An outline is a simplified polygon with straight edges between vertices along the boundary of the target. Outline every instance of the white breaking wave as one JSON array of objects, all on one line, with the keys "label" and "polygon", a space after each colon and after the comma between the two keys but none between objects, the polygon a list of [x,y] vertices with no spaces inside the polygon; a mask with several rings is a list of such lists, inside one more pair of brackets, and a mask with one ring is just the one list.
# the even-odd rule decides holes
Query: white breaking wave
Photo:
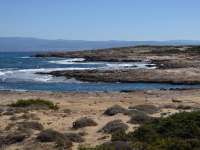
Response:
[{"label": "white breaking wave", "polygon": [[113,68],[117,68],[128,67],[136,67],[136,64],[134,63],[107,63],[106,66]]},{"label": "white breaking wave", "polygon": [[86,60],[83,58],[70,58],[63,60],[59,60],[49,61],[49,63],[62,64],[73,64],[77,62],[82,62]]},{"label": "white breaking wave", "polygon": [[71,64],[84,65],[85,63],[85,65],[89,64],[94,65],[99,65],[104,63],[98,62],[79,62],[75,61],[77,62],[65,60],[58,60],[56,61],[47,61],[50,63],[57,64],[61,64],[66,65]]},{"label": "white breaking wave", "polygon": [[[154,64],[142,63],[109,63],[105,65],[108,67],[106,68],[111,69],[155,69],[156,67],[155,68]],[[148,66],[151,65],[153,66]]]},{"label": "white breaking wave", "polygon": [[[147,62],[143,62],[139,63],[141,62],[130,63],[126,63],[120,62],[122,63],[112,62],[80,62],[85,60],[81,58],[74,58],[72,59],[58,60],[48,61],[49,63],[60,64],[67,65],[71,64],[78,65],[100,65],[95,68],[98,69],[142,69],[140,68],[147,69],[154,69],[157,67],[151,66],[151,67],[146,65],[152,65],[154,64],[150,64]],[[69,70],[73,70],[78,69],[76,70],[81,70],[83,69],[75,68],[73,69],[66,69]]]},{"label": "white breaking wave", "polygon": [[1,71],[0,72],[0,76],[4,75],[5,73]]},{"label": "white breaking wave", "polygon": [[31,58],[30,56],[29,56],[25,56],[23,57],[19,57],[24,59]]},{"label": "white breaking wave", "polygon": [[95,69],[93,68],[75,68],[71,67],[73,68],[47,68],[31,69],[9,70],[0,71],[0,81],[7,82],[25,81],[40,82],[69,82],[73,80],[68,80],[64,77],[55,77],[51,75],[49,75],[35,74],[38,72],[44,72],[44,73],[53,71],[66,70],[80,70],[91,69]]}]

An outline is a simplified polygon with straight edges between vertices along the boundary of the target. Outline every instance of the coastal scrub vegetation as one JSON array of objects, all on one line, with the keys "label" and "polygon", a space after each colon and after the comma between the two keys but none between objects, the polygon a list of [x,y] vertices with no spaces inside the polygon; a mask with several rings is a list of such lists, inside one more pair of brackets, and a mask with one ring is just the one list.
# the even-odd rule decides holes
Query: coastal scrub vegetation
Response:
[{"label": "coastal scrub vegetation", "polygon": [[133,149],[136,150],[195,150],[200,149],[200,111],[195,111],[191,112],[183,112],[175,114],[165,118],[160,118],[144,124],[134,131],[128,133],[121,131],[117,133],[114,133],[112,136],[111,142],[105,143],[94,148],[78,148],[81,150],[113,150],[117,147],[125,148],[125,150]]},{"label": "coastal scrub vegetation", "polygon": [[77,129],[86,127],[91,126],[95,126],[98,124],[92,119],[87,117],[83,117],[81,118],[80,118],[73,122],[73,129]]},{"label": "coastal scrub vegetation", "polygon": [[25,100],[21,99],[20,100],[16,100],[18,101],[9,105],[9,106],[14,107],[33,107],[38,108],[36,107],[41,108],[41,107],[45,108],[57,110],[58,108],[58,106],[52,102],[47,100],[39,99],[29,99]]}]

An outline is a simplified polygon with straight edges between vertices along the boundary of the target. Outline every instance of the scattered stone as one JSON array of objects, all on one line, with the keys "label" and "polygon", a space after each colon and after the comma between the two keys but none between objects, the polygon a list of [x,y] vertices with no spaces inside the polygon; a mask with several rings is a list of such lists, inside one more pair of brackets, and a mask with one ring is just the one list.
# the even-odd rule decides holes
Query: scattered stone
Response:
[{"label": "scattered stone", "polygon": [[115,120],[113,121],[109,122],[99,131],[101,132],[108,133],[110,133],[108,134],[117,132],[122,131],[126,131],[128,129],[128,125],[124,123],[120,120]]},{"label": "scattered stone", "polygon": [[159,110],[159,108],[153,105],[147,104],[142,105],[130,106],[129,109],[132,109],[144,112],[144,113],[151,114],[157,113]]},{"label": "scattered stone", "polygon": [[76,129],[83,128],[89,126],[96,126],[97,124],[93,119],[85,117],[84,117],[82,118],[81,118],[77,120],[74,122],[73,123],[73,128]]},{"label": "scattered stone", "polygon": [[115,115],[119,113],[125,113],[127,110],[119,105],[115,105],[107,109],[104,113],[106,115],[111,116]]}]

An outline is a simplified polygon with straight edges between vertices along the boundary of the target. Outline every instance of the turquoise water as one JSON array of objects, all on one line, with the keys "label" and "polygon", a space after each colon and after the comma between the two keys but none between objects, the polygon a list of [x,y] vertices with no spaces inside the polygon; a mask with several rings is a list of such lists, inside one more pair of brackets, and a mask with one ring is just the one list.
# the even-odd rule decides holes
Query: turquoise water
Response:
[{"label": "turquoise water", "polygon": [[73,70],[96,69],[120,69],[133,68],[131,69],[141,68],[154,69],[154,65],[150,68],[146,66],[146,63],[119,63],[97,62],[83,62],[83,58],[71,59],[49,58],[41,58],[29,57],[34,55],[34,53],[0,53],[0,90],[25,90],[31,91],[35,90],[44,91],[113,91],[132,90],[155,89],[162,89],[185,88],[199,88],[200,85],[175,84],[143,83],[89,83],[77,81],[74,79],[67,79],[63,77],[53,77],[49,75],[42,75],[34,74],[37,72],[46,72],[56,70]]}]

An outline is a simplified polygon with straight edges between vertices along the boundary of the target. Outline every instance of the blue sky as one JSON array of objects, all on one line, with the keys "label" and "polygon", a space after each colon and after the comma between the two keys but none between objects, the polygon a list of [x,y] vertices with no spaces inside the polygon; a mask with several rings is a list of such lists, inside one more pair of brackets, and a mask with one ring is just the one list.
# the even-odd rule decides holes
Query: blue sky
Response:
[{"label": "blue sky", "polygon": [[186,39],[200,40],[200,0],[0,0],[0,36],[9,36],[32,37],[51,39],[101,40],[163,40]]}]

